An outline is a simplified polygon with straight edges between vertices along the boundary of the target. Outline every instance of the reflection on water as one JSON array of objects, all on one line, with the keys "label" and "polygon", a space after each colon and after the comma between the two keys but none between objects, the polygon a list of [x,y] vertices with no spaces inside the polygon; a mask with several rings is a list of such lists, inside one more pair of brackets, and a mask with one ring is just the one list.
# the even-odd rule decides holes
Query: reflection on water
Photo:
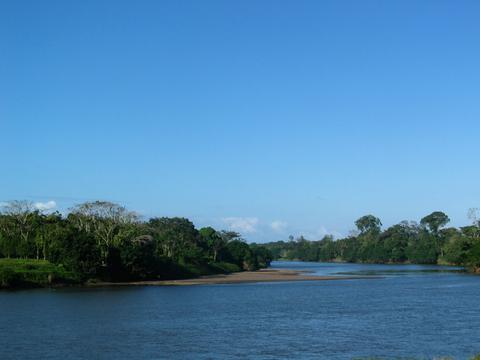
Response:
[{"label": "reflection on water", "polygon": [[272,267],[307,270],[316,275],[365,274],[383,277],[360,280],[322,281],[169,287],[139,287],[111,289],[71,289],[0,292],[0,359],[265,359],[346,359],[372,357],[381,358],[416,358],[427,359],[448,355],[460,360],[480,352],[480,277],[460,272],[458,268],[410,265],[384,265],[276,262]]},{"label": "reflection on water", "polygon": [[423,273],[439,274],[442,273],[464,273],[463,267],[430,265],[402,264],[366,264],[344,263],[321,263],[307,262],[283,261],[281,262],[274,262],[272,268],[294,268],[298,270],[302,270],[313,275],[335,276],[346,275],[353,275],[364,276],[368,275],[377,276],[406,276],[414,274]]},{"label": "reflection on water", "polygon": [[463,270],[443,269],[435,270],[437,269],[428,269],[408,270],[404,269],[400,270],[387,269],[383,270],[379,269],[373,269],[371,270],[364,270],[340,272],[335,273],[335,275],[348,275],[371,276],[404,276],[425,273],[437,274],[442,272],[445,273],[450,273],[455,272],[460,273],[464,272]]}]

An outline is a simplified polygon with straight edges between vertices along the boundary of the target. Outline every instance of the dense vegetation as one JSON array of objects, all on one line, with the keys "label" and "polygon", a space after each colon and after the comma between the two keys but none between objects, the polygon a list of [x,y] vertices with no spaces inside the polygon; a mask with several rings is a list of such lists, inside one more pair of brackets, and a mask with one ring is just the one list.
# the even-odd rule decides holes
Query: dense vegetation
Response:
[{"label": "dense vegetation", "polygon": [[61,265],[55,265],[45,260],[23,259],[0,259],[0,288],[21,287],[26,287],[47,286],[58,283],[65,284],[74,284],[79,283],[80,279],[75,273],[67,270]]},{"label": "dense vegetation", "polygon": [[220,231],[207,227],[197,230],[191,221],[184,218],[154,218],[142,222],[136,214],[119,205],[108,202],[89,202],[76,206],[65,216],[59,213],[47,213],[37,210],[31,203],[24,201],[13,201],[3,205],[0,214],[0,287],[78,282],[90,280],[126,281],[130,280],[183,278],[207,274],[224,273],[246,270],[254,270],[268,266],[272,256],[266,248],[255,244],[247,244],[236,232]]},{"label": "dense vegetation", "polygon": [[342,239],[334,240],[332,236],[326,236],[320,241],[309,241],[302,237],[295,240],[291,236],[289,241],[281,241],[264,244],[272,253],[274,259],[281,259],[311,261],[333,261],[385,263],[455,264],[464,266],[473,271],[480,272],[480,223],[476,215],[477,211],[474,209],[469,212],[473,225],[457,228],[444,228],[450,221],[447,215],[442,212],[435,212],[421,219],[420,223],[403,221],[382,231],[382,223],[377,217],[370,215],[363,216],[355,222],[357,230],[347,237]]}]

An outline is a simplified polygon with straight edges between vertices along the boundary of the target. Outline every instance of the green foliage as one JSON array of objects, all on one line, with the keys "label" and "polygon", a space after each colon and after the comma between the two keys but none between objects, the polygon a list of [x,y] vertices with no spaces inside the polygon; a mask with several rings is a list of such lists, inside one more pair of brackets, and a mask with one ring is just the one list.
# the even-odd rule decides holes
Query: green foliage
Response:
[{"label": "green foliage", "polygon": [[199,230],[200,241],[203,246],[211,251],[210,255],[215,263],[218,260],[220,260],[222,252],[225,248],[228,241],[222,233],[220,233],[211,227],[205,227]]},{"label": "green foliage", "polygon": [[466,263],[472,246],[472,240],[468,237],[461,233],[455,234],[449,238],[444,247],[445,254],[443,258],[449,263],[462,264]]},{"label": "green foliage", "polygon": [[301,236],[295,240],[291,237],[289,242],[281,241],[269,243],[264,245],[270,252],[273,259],[280,259],[310,261],[335,261],[381,263],[417,263],[428,264],[445,263],[462,265],[475,272],[480,273],[480,222],[475,221],[473,225],[458,229],[454,228],[440,229],[449,222],[448,216],[441,212],[435,212],[421,219],[420,227],[416,222],[403,221],[382,231],[380,219],[372,215],[367,215],[358,219],[355,223],[358,229],[358,234],[334,241],[331,235],[317,241],[310,241]]},{"label": "green foliage", "polygon": [[356,220],[355,225],[356,225],[358,229],[362,234],[372,232],[377,233],[379,232],[382,225],[380,219],[372,215],[366,215]]},{"label": "green foliage", "polygon": [[254,243],[249,246],[251,251],[251,259],[254,259],[253,262],[255,266],[255,270],[260,268],[264,268],[268,267],[273,259],[271,254],[269,250],[265,247]]},{"label": "green foliage", "polygon": [[450,220],[448,216],[444,213],[439,211],[435,211],[421,219],[420,224],[427,227],[430,231],[436,234],[440,228],[446,225]]},{"label": "green foliage", "polygon": [[409,261],[413,263],[432,264],[437,263],[438,256],[437,249],[437,242],[435,236],[425,231],[421,230],[416,237],[411,240],[408,245],[406,250],[406,254]]},{"label": "green foliage", "polygon": [[120,249],[120,256],[122,268],[129,277],[136,279],[146,279],[154,277],[159,269],[159,263],[155,257],[154,250],[155,252],[153,237],[149,236],[136,237],[131,241],[127,241],[123,243]]},{"label": "green foliage", "polygon": [[201,249],[198,249],[200,237],[192,222],[184,218],[165,218],[154,218],[149,220],[149,225],[157,243],[156,250],[158,256],[165,256],[181,263],[184,263],[199,256]]},{"label": "green foliage", "polygon": [[63,226],[62,232],[58,237],[52,238],[47,259],[56,264],[62,264],[78,274],[82,278],[86,279],[96,277],[102,267],[102,263],[101,252],[95,239],[94,236],[84,231],[78,230],[67,221]]},{"label": "green foliage", "polygon": [[223,273],[230,273],[237,272],[241,271],[241,269],[238,265],[230,263],[224,262],[214,262],[216,263],[211,263],[210,265],[215,268],[218,269],[218,272]]},{"label": "green foliage", "polygon": [[244,270],[254,270],[257,266],[251,249],[248,244],[239,240],[233,240],[227,244],[228,255],[227,260],[232,263],[237,265],[240,268]]},{"label": "green foliage", "polygon": [[[98,279],[112,281],[183,278],[218,273],[225,273],[244,270],[253,270],[270,265],[272,257],[267,249],[259,245],[248,245],[243,241],[238,233],[229,231],[218,231],[210,227],[197,230],[192,222],[184,218],[153,218],[146,222],[140,221],[136,215],[123,207],[109,202],[97,201],[78,205],[65,217],[58,213],[46,214],[36,210],[29,202],[12,202],[4,206],[4,210],[0,215],[0,259],[4,265],[0,267],[0,280],[4,287],[27,286],[45,286],[53,282],[85,281]],[[26,263],[30,268],[26,272],[22,262]],[[10,260],[14,266],[7,266]]]},{"label": "green foliage", "polygon": [[61,265],[56,265],[44,260],[20,259],[0,259],[0,288],[16,287],[20,286],[25,287],[33,287],[53,285],[59,283],[77,283],[79,280],[77,276],[72,272],[68,271]]},{"label": "green foliage", "polygon": [[480,272],[480,241],[479,239],[475,239],[472,243],[471,247],[469,251],[466,256],[465,266],[466,265],[467,266],[475,272],[478,273]]}]

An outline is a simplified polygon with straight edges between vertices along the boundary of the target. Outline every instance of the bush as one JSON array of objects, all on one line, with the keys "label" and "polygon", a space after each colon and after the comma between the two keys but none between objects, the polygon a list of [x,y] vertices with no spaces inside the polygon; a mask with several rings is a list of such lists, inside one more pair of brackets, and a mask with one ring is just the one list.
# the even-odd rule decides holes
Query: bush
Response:
[{"label": "bush", "polygon": [[4,288],[27,287],[43,287],[58,284],[68,284],[77,283],[79,280],[74,274],[65,270],[62,265],[55,265],[43,260],[4,259],[0,259],[0,287]]},{"label": "bush", "polygon": [[210,265],[218,270],[218,272],[225,273],[230,273],[242,271],[238,265],[232,263],[222,262],[215,262]]},{"label": "bush", "polygon": [[8,288],[16,286],[20,285],[19,284],[19,278],[18,276],[12,269],[8,268],[0,268],[0,288]]}]

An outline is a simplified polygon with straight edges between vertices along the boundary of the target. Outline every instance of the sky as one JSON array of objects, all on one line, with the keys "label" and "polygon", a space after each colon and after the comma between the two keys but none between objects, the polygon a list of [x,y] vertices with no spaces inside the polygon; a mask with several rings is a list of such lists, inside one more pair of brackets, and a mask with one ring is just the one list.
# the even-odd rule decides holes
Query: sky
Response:
[{"label": "sky", "polygon": [[378,215],[385,227],[403,220],[417,220],[435,210],[446,211],[455,226],[468,224],[467,209],[480,206],[480,156],[480,3],[476,1],[397,1],[345,0],[141,1],[102,0],[88,1],[19,1],[0,1],[0,201],[27,199],[46,211],[63,211],[80,202],[99,199],[114,201],[144,216],[180,216],[189,218],[197,225],[240,231],[248,241],[264,242],[302,235],[315,240],[326,234],[345,237],[354,226],[354,221],[364,214]]}]

